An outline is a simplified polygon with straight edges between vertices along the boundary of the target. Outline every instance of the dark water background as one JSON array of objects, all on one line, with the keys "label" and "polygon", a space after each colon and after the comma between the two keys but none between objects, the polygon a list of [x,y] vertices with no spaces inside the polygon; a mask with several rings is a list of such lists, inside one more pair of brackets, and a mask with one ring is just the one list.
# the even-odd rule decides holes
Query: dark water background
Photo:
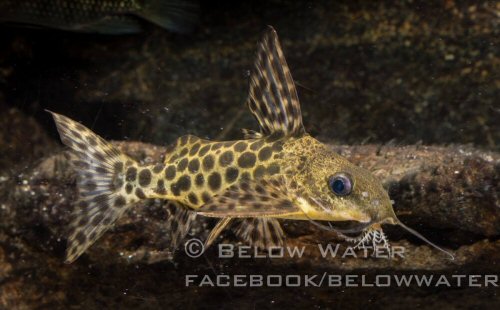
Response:
[{"label": "dark water background", "polygon": [[[187,133],[209,138],[230,139],[241,137],[240,128],[258,128],[244,104],[247,94],[248,76],[259,39],[268,24],[274,26],[278,33],[300,96],[306,130],[321,140],[340,144],[415,145],[466,145],[477,150],[498,152],[500,145],[500,27],[500,6],[493,1],[276,1],[220,1],[202,2],[200,25],[190,34],[173,34],[151,25],[138,35],[104,36],[47,30],[0,27],[0,139],[2,175],[23,173],[41,158],[61,149],[53,122],[44,109],[52,110],[80,121],[107,139],[138,141],[164,145]],[[324,271],[307,262],[271,268],[266,262],[196,261],[147,265],[102,265],[90,263],[83,258],[69,271],[57,268],[58,273],[28,268],[14,276],[0,276],[0,296],[24,296],[20,304],[30,308],[45,307],[95,309],[105,307],[128,308],[260,308],[283,307],[320,308],[357,308],[369,306],[377,308],[482,308],[499,306],[498,289],[386,288],[269,288],[249,289],[185,288],[182,276],[191,270],[198,273],[217,272],[303,273]],[[42,251],[38,259],[46,258],[52,264],[60,263],[64,246],[61,242],[54,251],[61,256],[56,258]],[[0,256],[8,257],[11,249],[17,246],[11,239],[2,239],[4,246]],[[11,284],[26,278],[37,279],[31,287]],[[373,274],[370,267],[354,269],[357,274]],[[482,270],[477,265],[472,270],[498,273],[498,267]],[[45,227],[37,227],[32,233],[47,234]],[[470,272],[460,266],[449,273]],[[500,256],[490,259],[494,266]],[[400,271],[388,268],[389,274]],[[433,273],[427,269],[418,273]]]}]

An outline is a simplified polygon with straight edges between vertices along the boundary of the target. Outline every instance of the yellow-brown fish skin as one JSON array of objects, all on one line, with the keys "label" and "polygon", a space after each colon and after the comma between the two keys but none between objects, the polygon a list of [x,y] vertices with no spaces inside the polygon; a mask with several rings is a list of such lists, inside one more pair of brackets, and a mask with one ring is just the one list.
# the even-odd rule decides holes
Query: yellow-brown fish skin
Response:
[{"label": "yellow-brown fish skin", "polygon": [[148,168],[151,172],[152,177],[146,188],[141,188],[148,198],[160,198],[179,201],[194,209],[198,209],[210,201],[212,197],[223,192],[230,186],[238,183],[242,180],[254,180],[274,175],[280,173],[280,162],[283,140],[273,141],[267,138],[227,141],[209,141],[191,135],[181,137],[173,145],[169,146],[164,162],[161,166],[155,165]]},{"label": "yellow-brown fish skin", "polygon": [[[284,169],[290,171],[291,184],[296,183],[294,187],[302,209],[309,210],[294,219],[307,219],[331,221],[357,221],[365,223],[378,223],[390,218],[395,217],[390,198],[379,180],[369,171],[353,164],[343,157],[336,153],[329,147],[308,135],[299,138],[291,139],[284,144],[284,151],[282,165]],[[351,178],[353,183],[353,191],[347,196],[336,196],[328,186],[328,181],[331,176],[340,173],[348,174]]]},{"label": "yellow-brown fish skin", "polygon": [[284,234],[277,219],[308,220],[317,225],[317,221],[328,221],[333,229],[342,234],[356,234],[376,231],[376,235],[385,240],[380,227],[382,223],[398,224],[427,241],[421,236],[398,221],[387,193],[379,180],[368,171],[354,165],[305,132],[296,89],[275,32],[271,27],[260,43],[254,69],[250,79],[250,89],[247,104],[260,126],[260,133],[247,131],[245,139],[233,141],[210,141],[190,135],[180,137],[168,147],[163,162],[145,166],[130,158],[82,125],[64,116],[52,113],[63,142],[72,149],[76,158],[73,163],[78,173],[78,187],[80,194],[75,217],[70,226],[66,262],[72,262],[100,237],[126,210],[141,200],[153,198],[168,200],[175,205],[176,215],[168,219],[174,235],[173,245],[178,245],[187,232],[194,213],[221,219],[205,241],[209,246],[221,231],[233,222],[240,223],[235,233],[245,241],[261,247],[282,244]]}]

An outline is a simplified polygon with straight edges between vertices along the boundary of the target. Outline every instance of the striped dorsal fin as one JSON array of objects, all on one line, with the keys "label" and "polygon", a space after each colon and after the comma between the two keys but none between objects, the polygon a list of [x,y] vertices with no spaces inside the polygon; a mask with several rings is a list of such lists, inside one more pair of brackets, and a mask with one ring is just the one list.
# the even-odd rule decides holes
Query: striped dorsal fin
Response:
[{"label": "striped dorsal fin", "polygon": [[291,136],[301,136],[305,132],[302,122],[302,118],[300,106],[294,82],[282,51],[276,31],[270,26],[259,45],[257,56],[250,79],[250,89],[247,104],[260,125],[262,133],[266,136],[268,135]]}]

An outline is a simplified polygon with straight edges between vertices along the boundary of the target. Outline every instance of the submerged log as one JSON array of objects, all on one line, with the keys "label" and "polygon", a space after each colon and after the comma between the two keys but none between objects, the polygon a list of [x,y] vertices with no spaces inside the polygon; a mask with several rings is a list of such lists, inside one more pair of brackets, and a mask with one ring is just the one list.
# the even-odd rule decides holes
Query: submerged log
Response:
[{"label": "submerged log", "polygon": [[[408,146],[402,147],[365,145],[361,146],[331,146],[338,152],[354,162],[374,172],[388,189],[391,197],[395,202],[395,212],[403,221],[412,225],[437,243],[456,251],[457,260],[452,263],[445,260],[442,254],[430,248],[397,227],[388,227],[389,238],[406,247],[407,259],[390,261],[384,260],[364,260],[354,259],[350,262],[335,260],[320,261],[319,265],[349,269],[370,267],[404,269],[422,268],[431,269],[469,263],[491,251],[498,252],[500,244],[495,240],[500,234],[500,203],[499,198],[500,154],[479,151],[465,146],[436,147],[432,146]],[[12,177],[2,183],[3,200],[1,222],[7,235],[20,237],[24,244],[29,245],[30,251],[43,253],[62,263],[65,244],[65,232],[76,196],[75,172],[62,152],[41,160],[27,173]],[[93,246],[84,260],[97,264],[153,263],[165,260],[175,261],[175,250],[169,247],[168,233],[165,229],[166,212],[164,201],[150,200],[138,204]],[[331,241],[342,242],[334,233],[323,231],[305,221],[285,221],[284,226],[288,236],[287,244],[313,246]],[[165,148],[136,142],[116,143],[127,154],[145,163],[160,161]],[[213,224],[213,220],[199,216],[190,234],[203,240]],[[319,253],[311,251],[304,260],[313,261]],[[225,237],[236,242],[229,232]]]}]

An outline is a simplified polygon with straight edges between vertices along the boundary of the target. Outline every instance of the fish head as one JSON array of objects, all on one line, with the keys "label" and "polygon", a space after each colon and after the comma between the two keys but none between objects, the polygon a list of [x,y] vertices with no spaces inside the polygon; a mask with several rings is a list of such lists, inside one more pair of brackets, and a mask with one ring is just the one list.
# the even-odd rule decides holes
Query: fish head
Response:
[{"label": "fish head", "polygon": [[[393,209],[393,204],[379,179],[368,170],[355,165],[326,146],[309,137],[305,137],[303,142],[299,141],[303,146],[295,147],[294,151],[303,154],[303,170],[292,177],[294,181],[290,188],[295,190],[295,201],[301,210],[304,218],[318,225],[315,221],[328,221],[329,227],[344,236],[361,242],[371,235],[373,240],[388,245],[387,239],[382,231],[382,224],[398,225],[410,233],[447,255],[453,260],[455,255],[438,246],[413,229],[407,226],[398,219]],[[321,224],[322,229],[327,227]]]},{"label": "fish head", "polygon": [[299,191],[297,202],[307,218],[312,220],[329,221],[338,232],[349,234],[359,234],[368,229],[378,227],[383,223],[396,224],[396,218],[389,195],[382,185],[381,181],[368,170],[355,165],[325,146],[314,148],[304,166],[304,170],[296,176]]}]

